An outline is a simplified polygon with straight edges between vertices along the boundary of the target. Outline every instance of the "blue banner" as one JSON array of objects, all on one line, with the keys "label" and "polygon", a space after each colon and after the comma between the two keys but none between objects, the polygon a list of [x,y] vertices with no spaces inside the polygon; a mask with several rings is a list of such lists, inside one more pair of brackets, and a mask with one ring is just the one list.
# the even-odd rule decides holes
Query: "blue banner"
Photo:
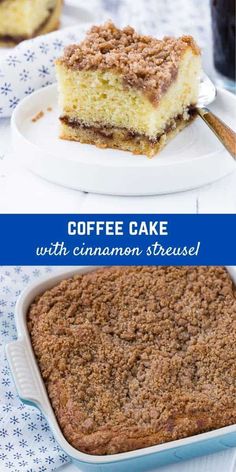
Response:
[{"label": "blue banner", "polygon": [[235,235],[236,231],[236,215],[174,215],[170,214],[134,215],[114,214],[60,215],[48,215],[0,215],[0,265],[7,265],[174,265],[236,265]]}]

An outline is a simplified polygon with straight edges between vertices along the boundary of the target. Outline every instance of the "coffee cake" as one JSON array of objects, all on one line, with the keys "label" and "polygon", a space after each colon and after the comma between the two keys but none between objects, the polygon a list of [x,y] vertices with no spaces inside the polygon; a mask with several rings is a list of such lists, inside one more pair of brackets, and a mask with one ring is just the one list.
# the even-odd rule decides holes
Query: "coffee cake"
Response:
[{"label": "coffee cake", "polygon": [[60,426],[68,442],[81,451],[91,454],[110,454],[128,451],[186,437],[230,425],[236,422],[236,291],[226,269],[217,267],[113,267],[101,269],[65,280],[36,298],[28,311],[28,326],[34,351],[53,407]]}]

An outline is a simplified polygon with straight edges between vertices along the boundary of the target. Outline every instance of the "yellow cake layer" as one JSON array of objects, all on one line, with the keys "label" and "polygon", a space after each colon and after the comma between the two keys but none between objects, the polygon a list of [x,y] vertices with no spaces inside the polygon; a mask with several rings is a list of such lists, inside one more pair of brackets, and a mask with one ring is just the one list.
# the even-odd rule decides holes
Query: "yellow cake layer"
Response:
[{"label": "yellow cake layer", "polygon": [[5,0],[0,3],[0,36],[23,37],[31,37],[34,33],[47,19],[56,5],[57,1],[55,0]]},{"label": "yellow cake layer", "polygon": [[130,129],[153,138],[162,133],[175,117],[181,114],[190,106],[197,102],[200,72],[200,56],[193,53],[190,47],[184,53],[181,61],[176,79],[161,99],[159,104],[153,104],[143,92],[133,88],[124,88],[121,75],[112,71],[72,70],[59,62],[56,66],[57,70],[59,93],[59,100],[61,115],[79,120],[88,125],[95,123]]}]

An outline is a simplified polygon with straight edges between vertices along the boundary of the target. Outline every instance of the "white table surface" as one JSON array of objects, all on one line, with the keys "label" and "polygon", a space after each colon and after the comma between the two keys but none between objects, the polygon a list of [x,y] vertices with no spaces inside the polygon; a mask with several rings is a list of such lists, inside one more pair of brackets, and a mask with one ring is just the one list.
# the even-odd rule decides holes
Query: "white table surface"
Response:
[{"label": "white table surface", "polygon": [[[213,184],[191,191],[176,194],[150,197],[111,197],[100,195],[87,194],[83,192],[71,190],[51,184],[32,174],[18,163],[17,156],[12,152],[11,144],[9,120],[0,120],[0,213],[123,213],[236,213],[236,171],[230,175]],[[207,456],[175,465],[159,468],[159,472],[236,472],[236,450],[227,451]],[[101,0],[101,4],[108,9],[119,3],[109,0]],[[72,465],[59,468],[63,472],[75,472],[79,469]],[[210,58],[211,52],[209,42],[209,48],[205,54],[205,63],[211,68],[211,61],[206,60],[206,53]],[[142,15],[142,7],[145,8],[145,0],[140,0],[137,4]],[[124,0],[119,2],[124,12],[127,6],[128,0]],[[111,10],[110,18],[115,12]],[[132,1],[132,9],[135,2]],[[200,0],[199,4],[204,2]]]}]

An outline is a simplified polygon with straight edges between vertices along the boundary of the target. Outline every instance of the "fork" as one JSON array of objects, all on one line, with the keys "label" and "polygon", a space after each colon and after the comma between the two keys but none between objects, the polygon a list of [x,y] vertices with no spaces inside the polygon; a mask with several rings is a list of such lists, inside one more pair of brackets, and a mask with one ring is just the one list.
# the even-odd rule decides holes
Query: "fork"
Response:
[{"label": "fork", "polygon": [[236,159],[236,133],[227,125],[208,109],[207,106],[215,100],[217,93],[216,88],[212,82],[206,74],[203,74],[200,83],[200,87],[198,100],[196,109],[198,114],[204,121],[214,133],[224,146],[234,159]]}]

